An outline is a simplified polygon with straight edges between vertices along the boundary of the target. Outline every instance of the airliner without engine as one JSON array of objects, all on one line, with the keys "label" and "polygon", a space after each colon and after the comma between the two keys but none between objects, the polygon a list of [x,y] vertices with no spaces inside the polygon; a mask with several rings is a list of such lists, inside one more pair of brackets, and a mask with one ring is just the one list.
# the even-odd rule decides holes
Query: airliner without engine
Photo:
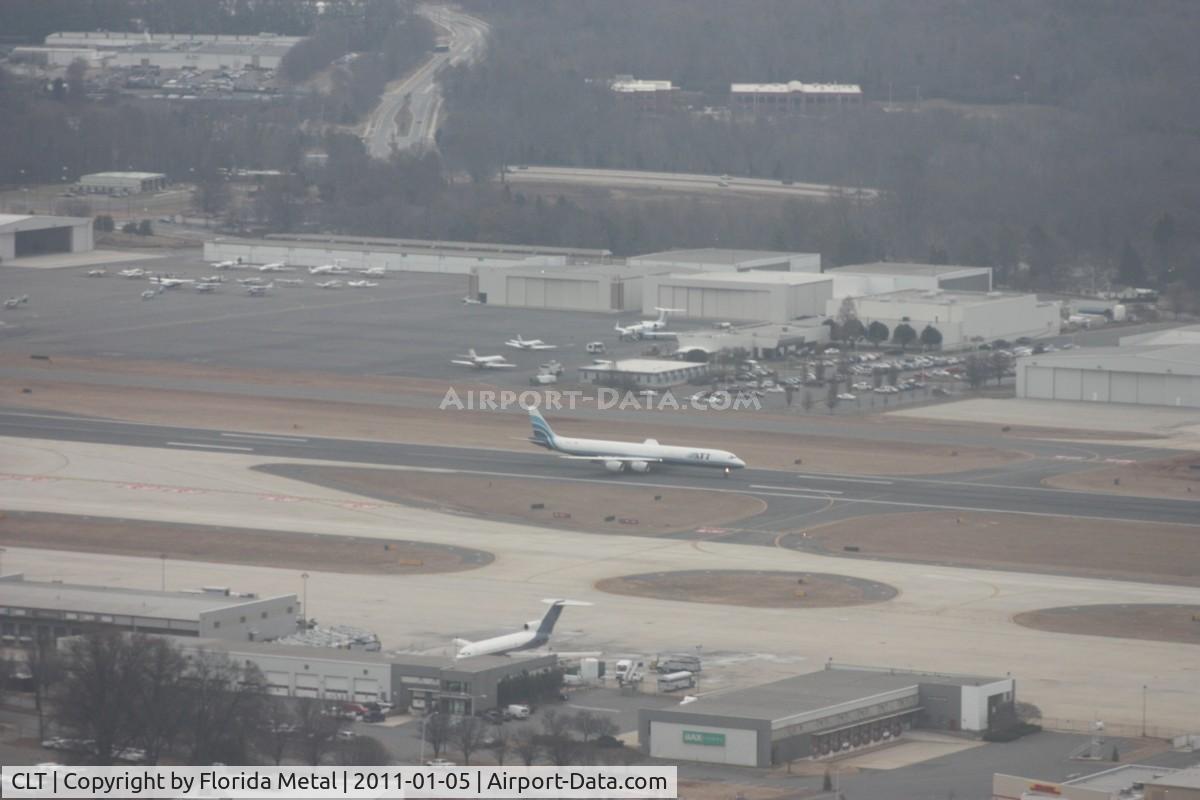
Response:
[{"label": "airliner without engine", "polygon": [[455,639],[454,644],[459,647],[455,657],[462,658],[485,655],[501,655],[516,651],[533,649],[544,645],[548,642],[554,627],[565,606],[590,606],[592,603],[562,599],[544,599],[550,607],[542,619],[526,622],[520,631],[473,642],[461,639]]},{"label": "airliner without engine", "polygon": [[659,312],[659,316],[653,320],[646,320],[626,326],[617,325],[613,326],[621,339],[630,338],[636,339],[643,338],[650,338],[647,334],[652,332],[665,330],[667,323],[667,317],[669,313],[677,313],[683,310],[660,307],[654,309]]},{"label": "airliner without engine", "polygon": [[539,339],[528,340],[524,340],[519,333],[514,339],[507,340],[505,344],[510,347],[526,350],[545,350],[556,349],[555,345],[548,344]]},{"label": "airliner without engine", "polygon": [[745,468],[745,462],[730,452],[718,449],[663,445],[653,438],[640,443],[635,443],[605,440],[561,437],[555,434],[538,409],[528,408],[533,433],[530,442],[561,454],[563,458],[601,463],[608,471],[619,473],[627,471],[645,473],[651,470],[652,465],[663,464],[721,468],[727,478],[735,469]]},{"label": "airliner without engine", "polygon": [[481,369],[515,368],[516,364],[508,363],[503,355],[479,356],[472,347],[467,354],[459,354],[450,363],[455,365],[466,366]]}]

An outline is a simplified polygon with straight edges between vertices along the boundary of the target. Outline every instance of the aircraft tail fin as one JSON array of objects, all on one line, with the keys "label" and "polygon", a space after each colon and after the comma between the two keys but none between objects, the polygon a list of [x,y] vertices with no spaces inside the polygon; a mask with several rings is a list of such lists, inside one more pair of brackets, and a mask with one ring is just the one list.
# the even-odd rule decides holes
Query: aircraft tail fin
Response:
[{"label": "aircraft tail fin", "polygon": [[536,407],[530,407],[528,410],[530,421],[532,428],[532,441],[536,444],[540,445],[549,449],[555,449],[555,435],[552,429]]},{"label": "aircraft tail fin", "polygon": [[468,354],[471,359],[475,359],[478,357],[474,348],[469,348],[468,350]]},{"label": "aircraft tail fin", "polygon": [[541,621],[537,632],[540,638],[548,638],[560,616],[564,607],[569,605],[576,606],[588,606],[593,604],[588,602],[560,599],[546,599],[542,601],[550,604],[550,607]]}]

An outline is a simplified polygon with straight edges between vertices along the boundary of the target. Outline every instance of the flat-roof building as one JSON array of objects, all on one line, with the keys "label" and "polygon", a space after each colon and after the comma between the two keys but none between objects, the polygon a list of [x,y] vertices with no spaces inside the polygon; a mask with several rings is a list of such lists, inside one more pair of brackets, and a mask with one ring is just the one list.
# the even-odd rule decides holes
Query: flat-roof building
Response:
[{"label": "flat-roof building", "polygon": [[754,270],[821,272],[821,257],[819,253],[807,253],[715,248],[700,248],[664,251],[630,257],[627,261],[630,265],[662,271],[680,272],[685,271],[710,272],[740,272]]},{"label": "flat-roof building", "polygon": [[24,215],[0,214],[0,263],[23,257],[60,253],[86,252],[93,250],[93,222],[91,218],[38,215]]},{"label": "flat-roof building", "polygon": [[616,94],[620,101],[640,111],[665,112],[671,110],[679,93],[679,88],[667,80],[652,80],[636,79],[631,76],[619,76],[609,84],[610,90]]},{"label": "flat-roof building", "polygon": [[1018,358],[1016,365],[1016,394],[1020,398],[1200,408],[1200,343],[1169,346],[1137,345],[1132,346],[1085,348]]},{"label": "flat-roof building", "polygon": [[730,107],[734,113],[761,115],[778,115],[808,113],[815,113],[827,110],[861,105],[863,98],[862,87],[857,84],[825,83],[808,83],[793,80],[785,83],[733,83],[730,87]]},{"label": "flat-roof building", "polygon": [[110,31],[91,31],[87,32],[61,32],[48,35],[43,48],[31,48],[29,54],[52,64],[61,64],[66,57],[56,55],[54,51],[70,51],[72,56],[114,67],[155,67],[165,69],[192,68],[203,71],[222,69],[277,69],[284,55],[303,38],[264,33],[248,35],[122,32]]},{"label": "flat-roof building", "polygon": [[[942,334],[941,348],[947,350],[968,348],[977,343],[1001,339],[1012,340],[1023,337],[1042,337],[1058,335],[1061,327],[1061,305],[1056,301],[1040,301],[1036,295],[1001,292],[925,291],[908,289],[875,295],[856,297],[855,305],[858,318],[865,324],[878,321],[892,329],[904,322],[920,333],[928,325]],[[835,297],[827,303],[825,313],[831,318],[838,314],[842,300]]]},{"label": "flat-roof building", "polygon": [[1040,798],[1058,798],[1062,800],[1200,800],[1200,770],[1194,769],[1177,770],[1169,767],[1137,764],[1125,764],[1060,782],[995,773],[993,777],[992,797],[998,800],[1005,798],[1017,798],[1032,800]]},{"label": "flat-roof building", "polygon": [[723,351],[744,350],[754,358],[777,358],[806,346],[829,341],[830,328],[816,318],[784,324],[763,323],[725,328],[717,330],[696,330],[677,333],[677,352],[686,355],[699,354],[710,356]]},{"label": "flat-roof building", "polygon": [[385,701],[418,714],[436,711],[456,715],[470,715],[510,702],[505,682],[523,676],[543,673],[556,667],[557,659],[553,654],[523,657],[485,656],[461,659],[451,657],[385,653],[267,643],[234,642],[220,639],[180,639],[175,642],[188,651],[207,650],[221,652],[238,661],[252,663],[262,672],[269,694],[357,702]]},{"label": "flat-roof building", "polygon": [[739,272],[704,272],[685,274],[647,275],[643,291],[643,312],[651,315],[656,307],[677,309],[675,317],[709,319],[721,321],[761,321],[785,324],[795,319],[823,314],[827,303],[833,296],[833,278],[819,273],[751,270]]},{"label": "flat-roof building", "polygon": [[975,732],[986,730],[993,715],[1014,702],[1015,683],[1012,678],[993,678],[830,666],[826,669],[743,690],[724,693],[669,708],[639,710],[639,743],[652,758],[765,767],[800,758],[821,758],[892,740],[914,727]]},{"label": "flat-roof building", "polygon": [[837,297],[851,296],[856,297],[906,289],[989,292],[993,289],[991,268],[954,265],[941,265],[906,262],[874,262],[863,264],[842,266],[829,270],[827,274],[833,275],[835,280],[834,291]]},{"label": "flat-roof building", "polygon": [[236,641],[267,640],[284,636],[296,630],[301,609],[295,594],[262,598],[252,594],[237,594],[223,588],[209,588],[193,592],[161,591],[26,580],[22,573],[0,576],[0,637],[7,644],[22,644],[38,639],[77,635],[99,628],[110,628],[156,634],[205,637]]},{"label": "flat-roof building", "polygon": [[707,374],[708,364],[661,359],[634,358],[617,361],[608,361],[581,366],[578,370],[580,383],[612,386],[627,383],[643,388],[661,389],[684,384]]},{"label": "flat-roof building", "polygon": [[501,269],[479,270],[472,276],[471,293],[481,301],[493,305],[543,309],[569,309],[600,312],[642,309],[643,285],[647,270],[624,263],[567,262],[564,258],[534,257],[516,265]]},{"label": "flat-roof building", "polygon": [[161,173],[126,171],[115,171],[82,175],[78,182],[79,191],[90,193],[113,194],[121,192],[131,194],[161,190],[167,186],[167,176]]}]

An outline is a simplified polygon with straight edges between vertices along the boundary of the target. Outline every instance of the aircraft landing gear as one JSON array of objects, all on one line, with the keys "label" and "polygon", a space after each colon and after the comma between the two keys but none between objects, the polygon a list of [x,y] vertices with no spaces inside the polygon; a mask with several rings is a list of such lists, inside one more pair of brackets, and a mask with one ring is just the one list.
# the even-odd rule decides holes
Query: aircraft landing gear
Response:
[{"label": "aircraft landing gear", "polygon": [[732,472],[730,467],[725,467],[724,470],[724,477],[728,479],[731,476]]}]

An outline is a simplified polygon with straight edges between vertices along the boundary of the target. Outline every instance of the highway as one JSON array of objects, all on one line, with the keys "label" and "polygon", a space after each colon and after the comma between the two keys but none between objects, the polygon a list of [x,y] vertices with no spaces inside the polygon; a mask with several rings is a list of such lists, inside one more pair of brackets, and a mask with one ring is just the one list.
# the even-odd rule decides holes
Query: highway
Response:
[{"label": "highway", "polygon": [[616,483],[665,488],[685,488],[753,495],[767,501],[767,511],[744,521],[740,542],[768,543],[775,534],[800,528],[806,516],[821,511],[820,521],[874,513],[932,510],[1008,513],[1053,518],[1121,520],[1195,525],[1200,519],[1200,505],[1193,501],[1111,495],[1002,483],[995,475],[970,481],[961,476],[937,477],[842,475],[747,469],[725,479],[719,471],[669,467],[644,475],[607,473],[601,466],[585,462],[566,462],[531,446],[528,452],[467,448],[176,427],[40,413],[0,412],[0,436],[248,455],[398,467],[451,474],[522,478],[537,481],[609,484]]},{"label": "highway", "polygon": [[[392,84],[381,97],[380,102],[368,119],[363,138],[372,157],[386,160],[394,150],[433,147],[442,100],[437,84],[437,74],[446,64],[455,65],[476,60],[484,51],[488,27],[482,20],[441,6],[421,6],[417,11],[448,33],[449,52],[434,52],[430,58],[410,74]],[[407,125],[402,128],[396,124],[396,117],[407,109]]]},{"label": "highway", "polygon": [[827,200],[839,197],[855,200],[874,200],[880,193],[875,189],[797,182],[788,184],[775,180],[731,176],[662,172],[520,165],[506,169],[505,180],[510,183],[521,184],[571,185],[687,193],[753,195]]}]

